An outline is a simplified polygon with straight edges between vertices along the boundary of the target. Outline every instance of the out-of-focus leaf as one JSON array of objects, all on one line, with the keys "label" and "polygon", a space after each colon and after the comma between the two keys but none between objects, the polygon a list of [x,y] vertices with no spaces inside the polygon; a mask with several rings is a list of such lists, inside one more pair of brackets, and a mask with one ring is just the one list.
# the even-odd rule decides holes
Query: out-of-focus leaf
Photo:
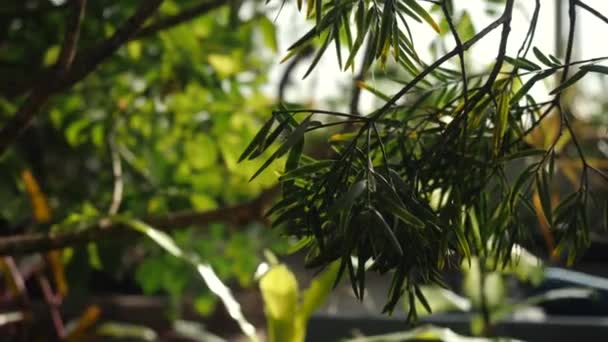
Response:
[{"label": "out-of-focus leaf", "polygon": [[82,341],[84,337],[86,332],[97,322],[101,314],[101,310],[97,305],[92,305],[87,307],[83,314],[72,324],[66,327],[66,336],[64,339],[65,341],[72,342]]},{"label": "out-of-focus leaf", "polygon": [[461,41],[467,41],[472,38],[476,34],[476,30],[471,17],[468,11],[463,11],[461,15],[456,28],[460,37]]},{"label": "out-of-focus leaf", "polygon": [[542,261],[521,246],[516,244],[512,249],[509,263],[503,268],[497,268],[502,273],[513,274],[521,281],[529,282],[533,285],[539,285],[544,278],[544,265]]},{"label": "out-of-focus leaf", "polygon": [[216,54],[209,54],[208,57],[208,61],[211,66],[223,77],[227,77],[231,76],[235,74],[241,70],[241,66],[237,59],[232,56],[228,55]]},{"label": "out-of-focus leaf", "polygon": [[50,66],[56,63],[60,53],[61,47],[58,45],[54,45],[47,49],[43,59],[43,64],[46,66]]},{"label": "out-of-focus leaf", "polygon": [[152,329],[145,326],[113,321],[107,321],[109,322],[104,322],[99,325],[96,330],[96,334],[102,336],[115,339],[135,339],[143,341],[156,341],[158,338],[158,334]]},{"label": "out-of-focus leaf", "polygon": [[302,320],[307,321],[310,316],[322,305],[324,304],[332,289],[337,273],[339,266],[339,262],[336,261],[330,265],[327,269],[313,279],[309,287],[303,292],[301,306],[299,314]]},{"label": "out-of-focus leaf", "polygon": [[13,323],[21,321],[26,318],[22,312],[2,312],[4,313],[0,313],[0,327],[4,325]]},{"label": "out-of-focus leaf", "polygon": [[479,308],[482,301],[480,296],[484,295],[486,304],[490,309],[497,307],[502,303],[505,295],[505,285],[501,275],[497,272],[491,272],[487,271],[483,273],[485,277],[484,283],[485,285],[483,291],[480,286],[482,273],[480,267],[480,260],[476,257],[471,257],[471,263],[463,262],[460,267],[465,271],[465,276],[463,284],[463,291],[475,307]]},{"label": "out-of-focus leaf", "polygon": [[37,223],[47,223],[51,220],[52,214],[45,195],[41,190],[38,182],[30,170],[24,169],[21,174],[21,177],[28,195],[29,195],[33,210],[34,217]]},{"label": "out-of-focus leaf", "polygon": [[[451,291],[437,286],[421,286],[420,289],[427,300],[427,302],[432,312],[436,314],[450,312],[468,312],[473,308],[470,300]],[[420,315],[425,313],[424,307],[421,305],[415,309]],[[408,311],[406,300],[404,301],[406,311]],[[418,301],[415,305],[419,305]]]},{"label": "out-of-focus leaf", "polygon": [[47,260],[53,275],[54,282],[57,289],[57,293],[63,297],[67,295],[68,291],[68,283],[66,279],[64,263],[63,263],[61,251],[57,250],[47,252]]},{"label": "out-of-focus leaf", "polygon": [[210,265],[202,263],[195,254],[184,252],[169,235],[162,231],[156,229],[141,221],[119,217],[114,219],[119,223],[125,224],[127,226],[146,235],[161,247],[174,256],[179,258],[193,265],[203,279],[208,288],[221,299],[229,314],[239,325],[244,334],[254,341],[258,341],[254,326],[246,320],[242,312],[239,304],[234,298],[230,290],[219,278]]},{"label": "out-of-focus leaf", "polygon": [[258,20],[258,24],[260,25],[260,31],[265,44],[274,52],[278,52],[278,44],[276,34],[276,29],[274,24],[265,16],[261,16]]},{"label": "out-of-focus leaf", "polygon": [[516,303],[515,304],[505,305],[497,309],[491,316],[492,321],[496,321],[508,317],[513,312],[519,309],[540,304],[543,303],[557,300],[572,299],[584,299],[592,297],[595,293],[594,290],[581,288],[564,288],[560,289],[550,290],[541,294],[530,297]]},{"label": "out-of-focus leaf", "polygon": [[134,41],[129,42],[127,45],[127,50],[130,57],[134,60],[138,60],[141,58],[142,52],[142,45],[141,41],[134,40]]},{"label": "out-of-focus leaf", "polygon": [[177,320],[173,322],[173,328],[176,333],[193,341],[202,342],[227,342],[224,339],[211,333],[206,329],[204,325],[198,322],[181,320]]},{"label": "out-of-focus leaf", "polygon": [[431,341],[454,342],[517,342],[518,340],[506,338],[494,337],[490,338],[472,337],[460,335],[447,328],[442,328],[431,325],[426,325],[409,331],[393,333],[382,335],[363,337],[358,337],[345,340],[345,342],[387,342],[418,341]]},{"label": "out-of-focus leaf", "polygon": [[301,341],[304,335],[304,331],[300,321],[296,319],[298,307],[298,285],[294,274],[284,265],[280,264],[272,267],[260,280],[260,288],[264,302],[265,309],[267,320],[267,328],[269,340],[274,342],[285,341]]}]

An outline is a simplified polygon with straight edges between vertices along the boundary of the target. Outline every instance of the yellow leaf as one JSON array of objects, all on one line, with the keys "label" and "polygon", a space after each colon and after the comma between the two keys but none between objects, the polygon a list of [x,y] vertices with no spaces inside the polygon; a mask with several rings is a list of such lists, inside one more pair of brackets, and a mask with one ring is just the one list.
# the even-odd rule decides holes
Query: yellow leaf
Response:
[{"label": "yellow leaf", "polygon": [[98,320],[101,314],[101,309],[95,305],[89,306],[78,320],[76,325],[73,330],[68,333],[64,340],[69,342],[85,341],[85,334],[87,330],[95,324]]},{"label": "yellow leaf", "polygon": [[57,293],[63,297],[67,295],[68,291],[68,287],[66,278],[65,273],[65,269],[64,264],[62,258],[62,253],[58,250],[54,250],[47,253],[47,260],[52,272],[55,285],[57,289]]},{"label": "yellow leaf", "polygon": [[37,223],[46,223],[50,222],[51,218],[51,211],[46,198],[40,189],[39,185],[32,173],[28,169],[22,170],[21,176],[27,192],[29,194],[33,209],[35,219]]}]

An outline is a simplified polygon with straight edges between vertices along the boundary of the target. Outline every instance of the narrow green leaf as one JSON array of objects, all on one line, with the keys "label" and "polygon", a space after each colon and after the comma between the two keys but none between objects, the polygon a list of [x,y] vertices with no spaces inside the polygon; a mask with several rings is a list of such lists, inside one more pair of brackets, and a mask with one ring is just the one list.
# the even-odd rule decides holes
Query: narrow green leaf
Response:
[{"label": "narrow green leaf", "polygon": [[336,52],[338,63],[339,69],[342,70],[342,65],[343,67],[342,60],[341,46],[340,37],[340,28],[339,21],[336,21],[336,22],[332,31],[332,33],[334,40]]},{"label": "narrow green leaf", "polygon": [[301,178],[312,174],[328,168],[333,165],[335,161],[331,160],[324,160],[316,162],[310,164],[304,165],[296,169],[294,169],[282,175],[279,179],[280,181],[284,181],[296,178]]},{"label": "narrow green leaf", "polygon": [[598,73],[607,74],[608,74],[608,66],[592,64],[593,65],[584,65],[580,67],[580,69]]},{"label": "narrow green leaf", "polygon": [[292,222],[303,217],[305,212],[305,204],[298,204],[298,205],[290,207],[275,218],[272,222],[272,227],[278,227],[283,223],[288,221]]},{"label": "narrow green leaf", "polygon": [[548,56],[551,61],[555,63],[556,66],[562,65],[563,64],[562,61],[553,55],[552,54],[548,54],[550,55]]},{"label": "narrow green leaf", "polygon": [[252,160],[256,158],[266,151],[275,141],[289,126],[289,121],[284,120],[269,134],[255,150],[251,153],[247,159]]},{"label": "narrow green leaf", "polygon": [[[316,37],[316,28],[313,28],[306,33],[290,46],[287,50],[290,51],[297,49]],[[286,58],[285,57],[282,61],[282,62],[286,60]]]},{"label": "narrow green leaf", "polygon": [[366,251],[361,250],[361,246],[358,251],[357,260],[357,276],[359,292],[360,296],[359,300],[363,300],[364,299],[365,291],[365,264],[367,260],[365,256]]},{"label": "narrow green leaf", "polygon": [[286,252],[287,256],[295,253],[310,245],[313,240],[311,236],[307,236],[302,238],[293,244],[289,246]]},{"label": "narrow green leaf", "polygon": [[528,71],[534,71],[541,70],[540,66],[524,58],[517,58],[517,59],[506,56],[505,55],[505,60],[512,65]]},{"label": "narrow green leaf", "polygon": [[329,45],[332,36],[331,32],[328,32],[324,42],[317,52],[311,64],[302,79],[304,79],[310,74],[317,64],[322,56]]},{"label": "narrow green leaf", "polygon": [[577,201],[579,196],[579,192],[574,192],[569,195],[560,202],[554,210],[555,218],[556,222],[557,222],[561,221],[564,217],[568,216],[569,212],[572,208],[571,208]]},{"label": "narrow green leaf", "polygon": [[537,59],[541,62],[547,66],[552,67],[554,67],[559,66],[554,63],[546,56],[536,47],[533,47],[533,52]]},{"label": "narrow green leaf", "polygon": [[293,147],[289,152],[285,165],[285,171],[288,172],[297,169],[299,165],[304,146],[305,137],[303,136]]},{"label": "narrow green leaf", "polygon": [[414,286],[415,294],[418,299],[424,307],[426,311],[430,314],[432,313],[432,311],[431,307],[428,302],[424,294],[421,290],[419,286]]},{"label": "narrow green leaf", "polygon": [[274,116],[263,125],[247,147],[243,152],[239,158],[237,162],[242,162],[246,158],[258,147],[264,144],[264,140],[274,122]]},{"label": "narrow green leaf", "polygon": [[512,105],[518,103],[521,98],[529,92],[529,91],[536,82],[552,75],[555,73],[555,70],[547,70],[533,76],[518,90],[516,94],[512,96],[511,101]]},{"label": "narrow green leaf", "polygon": [[325,241],[324,237],[322,233],[322,224],[320,218],[320,214],[315,206],[310,206],[309,211],[307,217],[307,225],[313,233],[318,243],[320,251],[323,251],[325,247]]},{"label": "narrow green leaf", "polygon": [[509,161],[521,158],[529,157],[534,156],[540,156],[545,155],[546,151],[542,149],[537,149],[531,148],[533,149],[528,149],[520,151],[517,151],[502,158],[502,161]]},{"label": "narrow green leaf", "polygon": [[367,180],[364,179],[357,182],[352,185],[349,189],[341,198],[336,201],[328,211],[331,216],[336,215],[343,209],[347,209],[351,207],[355,202],[358,197],[367,189]]},{"label": "narrow green leaf", "polygon": [[567,88],[571,86],[586,75],[588,71],[589,70],[587,70],[582,69],[577,72],[571,77],[556,88],[550,92],[550,95],[555,95],[561,92]]},{"label": "narrow green leaf", "polygon": [[607,232],[608,230],[608,200],[607,198],[605,202],[604,219],[604,227]]},{"label": "narrow green leaf", "polygon": [[428,12],[421,6],[419,4],[416,0],[406,0],[405,3],[413,11],[423,19],[438,33],[440,33],[440,28],[439,26]]},{"label": "narrow green leaf", "polygon": [[458,244],[460,247],[461,251],[466,258],[469,262],[470,265],[471,256],[472,256],[469,244],[465,234],[464,216],[460,223],[454,230]]},{"label": "narrow green leaf", "polygon": [[385,208],[390,211],[405,223],[416,228],[424,228],[424,222],[410,212],[404,205],[396,191],[386,179],[379,174],[374,172],[374,176],[378,181],[378,183],[384,192],[384,194],[377,196],[376,200]]},{"label": "narrow green leaf", "polygon": [[495,128],[493,140],[493,148],[494,156],[498,156],[500,150],[502,146],[503,139],[506,132],[508,122],[510,103],[510,91],[503,91],[500,95],[497,112],[498,116],[497,121],[493,124],[495,124]]},{"label": "narrow green leaf", "polygon": [[375,95],[381,99],[386,101],[390,101],[391,97],[381,92],[375,88],[363,81],[356,81],[356,86],[362,89],[364,89],[370,92]]},{"label": "narrow green leaf", "polygon": [[269,157],[266,161],[254,174],[250,179],[250,181],[254,179],[262,172],[276,159],[283,155],[292,147],[302,139],[310,122],[311,116],[308,116],[287,138],[285,142]]},{"label": "narrow green leaf", "polygon": [[536,177],[536,185],[544,215],[549,225],[553,225],[552,211],[550,193],[550,189],[548,181],[545,172],[541,171]]},{"label": "narrow green leaf", "polygon": [[300,201],[303,197],[302,193],[296,192],[297,193],[292,193],[287,196],[285,196],[272,207],[265,213],[265,217],[268,217],[278,212],[288,208],[293,205],[297,203],[302,204]]},{"label": "narrow green leaf", "polygon": [[410,212],[403,206],[387,198],[381,198],[379,201],[383,206],[402,221],[407,224],[412,226],[416,228],[424,228],[424,222]]},{"label": "narrow green leaf", "polygon": [[378,210],[372,208],[371,212],[380,224],[384,230],[385,233],[398,254],[402,256],[403,256],[403,251],[401,246],[398,240],[393,231]]},{"label": "narrow green leaf", "polygon": [[358,300],[360,298],[360,294],[358,290],[358,284],[352,260],[352,258],[345,256],[346,260],[347,258],[346,264],[349,272],[349,276],[351,284],[352,289],[355,296]]},{"label": "narrow green leaf", "polygon": [[377,42],[378,52],[380,52],[386,44],[390,34],[393,20],[395,19],[394,10],[393,0],[386,0],[383,8],[382,19],[380,25],[380,31]]},{"label": "narrow green leaf", "polygon": [[[319,24],[321,23],[322,17],[322,0],[315,0],[315,5],[316,23],[316,27],[319,28]],[[319,31],[318,29],[317,34],[320,34],[320,30]]]},{"label": "narrow green leaf", "polygon": [[341,18],[342,24],[342,26],[344,29],[347,42],[347,46],[349,50],[352,49],[353,43],[353,37],[352,35],[351,26],[348,13],[344,12]]}]

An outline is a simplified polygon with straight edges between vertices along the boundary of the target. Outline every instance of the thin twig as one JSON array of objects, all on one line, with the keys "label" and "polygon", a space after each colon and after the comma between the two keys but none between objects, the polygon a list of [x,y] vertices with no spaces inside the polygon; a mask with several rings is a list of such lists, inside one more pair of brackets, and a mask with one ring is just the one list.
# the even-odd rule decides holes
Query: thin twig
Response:
[{"label": "thin twig", "polygon": [[43,294],[46,303],[47,303],[58,339],[62,339],[65,335],[65,329],[62,317],[58,307],[60,304],[60,299],[54,294],[51,286],[47,278],[39,274],[37,277],[38,282]]},{"label": "thin twig", "polygon": [[71,21],[68,25],[65,33],[64,42],[61,49],[56,67],[58,68],[58,73],[63,74],[69,71],[76,55],[78,40],[79,40],[82,23],[84,17],[87,0],[71,0],[74,7],[74,12]]},{"label": "thin twig", "polygon": [[108,146],[110,151],[112,164],[112,170],[114,181],[113,185],[112,200],[111,204],[108,210],[108,215],[114,215],[118,213],[122,201],[124,188],[124,184],[122,168],[122,163],[113,135],[108,140]]},{"label": "thin twig", "polygon": [[603,21],[608,24],[608,18],[595,9],[587,5],[580,0],[577,0],[575,4],[586,10],[595,16],[599,19]]}]

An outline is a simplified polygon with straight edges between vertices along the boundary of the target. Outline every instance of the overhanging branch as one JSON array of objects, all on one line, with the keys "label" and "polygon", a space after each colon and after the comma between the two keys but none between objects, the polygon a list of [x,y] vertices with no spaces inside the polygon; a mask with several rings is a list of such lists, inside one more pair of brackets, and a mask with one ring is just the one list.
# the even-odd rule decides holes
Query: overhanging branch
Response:
[{"label": "overhanging branch", "polygon": [[[51,72],[47,72],[45,77],[39,81],[22,106],[17,112],[0,131],[0,156],[14,142],[29,125],[42,106],[46,103],[52,94],[70,87],[96,69],[99,64],[112,55],[127,41],[134,36],[149,17],[157,11],[163,0],[143,0],[135,13],[112,36],[95,47],[92,52],[80,58],[76,56],[75,61],[71,62],[74,57],[75,45],[73,30],[78,32],[81,20],[73,20],[77,27],[68,27],[66,37],[62,51],[66,51],[65,58],[69,58],[70,69],[65,71],[62,64],[64,60],[60,60],[60,64]],[[76,1],[77,5],[84,2]]]},{"label": "overhanging branch", "polygon": [[[163,18],[151,23],[143,28],[139,28],[135,34],[131,36],[128,40],[134,40],[146,38],[160,31],[168,29],[203,15],[224,5],[228,4],[228,0],[214,0],[210,1],[205,1],[198,5],[188,8],[177,14]],[[7,86],[0,84],[0,93],[8,98],[14,98],[23,94],[49,78],[49,75],[53,74],[53,70],[47,69],[43,69],[34,73],[44,76],[29,77],[31,79]],[[66,88],[84,77],[80,77],[78,80],[70,82],[63,87]],[[93,51],[99,50],[99,48],[94,48]],[[81,58],[81,61],[89,58]]]},{"label": "overhanging branch", "polygon": [[[80,230],[57,233],[40,233],[16,235],[0,238],[0,255],[18,255],[41,252],[73,246],[108,238],[116,237],[125,238],[129,236],[136,236],[136,234],[122,225],[113,223],[110,218],[102,218],[89,227]],[[251,201],[237,205],[201,212],[183,211],[160,216],[150,217],[143,220],[152,226],[165,231],[170,231],[190,226],[198,226],[205,225],[215,222],[223,222],[241,226],[245,223],[263,219],[263,213],[267,205],[277,192],[275,188],[264,191],[259,197]]]}]

